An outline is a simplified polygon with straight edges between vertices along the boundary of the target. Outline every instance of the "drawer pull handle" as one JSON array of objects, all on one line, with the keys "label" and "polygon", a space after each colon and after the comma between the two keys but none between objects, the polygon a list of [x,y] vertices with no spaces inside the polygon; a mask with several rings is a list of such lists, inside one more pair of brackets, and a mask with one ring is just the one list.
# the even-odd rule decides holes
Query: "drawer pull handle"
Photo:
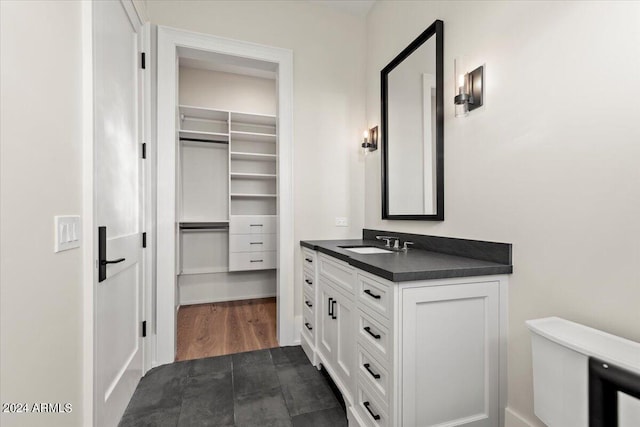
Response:
[{"label": "drawer pull handle", "polygon": [[378,421],[380,419],[380,415],[376,414],[371,410],[370,405],[371,405],[370,402],[366,401],[362,403],[366,410],[367,410],[374,420]]},{"label": "drawer pull handle", "polygon": [[305,281],[307,284],[312,285],[313,283],[311,280],[307,279],[305,279]]},{"label": "drawer pull handle", "polygon": [[314,261],[310,258],[305,258],[305,261],[311,263]]},{"label": "drawer pull handle", "polygon": [[363,328],[365,331],[375,339],[379,340],[382,337],[378,334],[376,334],[372,332],[369,326]]},{"label": "drawer pull handle", "polygon": [[256,260],[250,260],[251,263],[258,262],[263,262],[263,259],[260,259]]},{"label": "drawer pull handle", "polygon": [[370,364],[369,363],[365,363],[363,366],[374,379],[378,379],[381,377],[380,374],[377,374],[373,372],[370,368]]},{"label": "drawer pull handle", "polygon": [[313,329],[310,325],[309,323],[305,323],[305,325],[307,328],[307,329],[311,331],[312,329],[313,331]]},{"label": "drawer pull handle", "polygon": [[380,299],[381,297],[381,295],[377,295],[372,292],[368,289],[366,289],[365,288],[364,293],[370,296],[375,299]]},{"label": "drawer pull handle", "polygon": [[260,245],[264,243],[262,242],[250,242],[250,245],[256,245],[260,244]]},{"label": "drawer pull handle", "polygon": [[261,227],[264,225],[262,224],[250,224],[251,227]]},{"label": "drawer pull handle", "polygon": [[305,301],[305,304],[310,308],[314,307],[312,306],[314,305],[309,302],[310,301]]},{"label": "drawer pull handle", "polygon": [[335,300],[333,300],[331,304],[332,304],[332,319],[337,319],[337,314],[335,308],[335,304],[338,302]]},{"label": "drawer pull handle", "polygon": [[333,313],[332,310],[333,306],[332,304],[333,298],[328,298],[328,315],[332,317],[333,317]]}]

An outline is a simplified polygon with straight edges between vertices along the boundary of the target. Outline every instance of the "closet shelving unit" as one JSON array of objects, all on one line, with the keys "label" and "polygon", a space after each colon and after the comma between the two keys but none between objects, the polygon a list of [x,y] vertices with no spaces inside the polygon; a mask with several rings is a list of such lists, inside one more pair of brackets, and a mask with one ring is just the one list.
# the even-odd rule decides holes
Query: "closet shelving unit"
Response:
[{"label": "closet shelving unit", "polygon": [[276,253],[275,248],[275,220],[277,208],[277,137],[275,116],[234,112],[182,105],[178,107],[180,160],[179,169],[179,245],[178,270],[180,275],[224,273],[232,271],[265,270],[275,268]]}]

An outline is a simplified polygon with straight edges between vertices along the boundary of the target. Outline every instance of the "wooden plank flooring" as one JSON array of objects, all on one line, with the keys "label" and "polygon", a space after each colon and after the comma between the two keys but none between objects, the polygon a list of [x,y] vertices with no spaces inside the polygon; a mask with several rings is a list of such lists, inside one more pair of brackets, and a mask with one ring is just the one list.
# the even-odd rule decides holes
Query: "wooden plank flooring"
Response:
[{"label": "wooden plank flooring", "polygon": [[276,331],[276,298],[259,299],[184,306],[180,307],[178,314],[177,352],[176,361],[188,360],[269,348],[278,346]]}]

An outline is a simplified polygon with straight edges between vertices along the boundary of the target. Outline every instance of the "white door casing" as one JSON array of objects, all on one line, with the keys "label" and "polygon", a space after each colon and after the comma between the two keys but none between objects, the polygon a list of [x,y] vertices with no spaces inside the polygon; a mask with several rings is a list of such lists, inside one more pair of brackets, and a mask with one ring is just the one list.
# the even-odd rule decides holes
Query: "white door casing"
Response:
[{"label": "white door casing", "polygon": [[292,181],[293,159],[293,55],[291,50],[261,45],[159,26],[158,35],[157,79],[158,83],[157,103],[158,107],[157,125],[157,226],[156,243],[157,247],[156,364],[162,364],[174,362],[176,347],[176,310],[178,303],[176,295],[176,142],[177,68],[176,70],[177,48],[181,47],[253,59],[278,64],[276,73],[278,105],[278,184],[277,300],[277,332],[279,344],[284,346],[298,343],[301,324],[301,317],[294,321],[294,261]]},{"label": "white door casing", "polygon": [[95,310],[94,315],[94,398],[95,426],[115,426],[119,421],[143,373],[143,353],[141,331],[144,268],[142,260],[141,230],[144,208],[142,203],[143,173],[141,155],[142,113],[142,79],[139,58],[142,35],[142,26],[131,1],[92,2],[93,44],[94,136],[95,198],[95,227],[106,226],[106,255],[109,260],[124,258],[123,262],[107,265],[106,280],[94,281]]}]

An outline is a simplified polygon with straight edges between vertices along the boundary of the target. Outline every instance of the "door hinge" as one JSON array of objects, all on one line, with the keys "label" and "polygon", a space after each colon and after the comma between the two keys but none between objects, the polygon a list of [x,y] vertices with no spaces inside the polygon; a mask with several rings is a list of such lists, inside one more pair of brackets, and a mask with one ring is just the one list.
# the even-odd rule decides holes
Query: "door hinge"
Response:
[{"label": "door hinge", "polygon": [[142,322],[142,337],[146,337],[147,334],[146,329],[146,320]]},{"label": "door hinge", "polygon": [[142,234],[142,247],[145,248],[147,247],[147,234],[148,233],[144,232]]},{"label": "door hinge", "polygon": [[142,159],[146,159],[146,143],[142,143]]},{"label": "door hinge", "polygon": [[141,52],[141,67],[142,69],[146,69],[146,54],[145,52]]}]

